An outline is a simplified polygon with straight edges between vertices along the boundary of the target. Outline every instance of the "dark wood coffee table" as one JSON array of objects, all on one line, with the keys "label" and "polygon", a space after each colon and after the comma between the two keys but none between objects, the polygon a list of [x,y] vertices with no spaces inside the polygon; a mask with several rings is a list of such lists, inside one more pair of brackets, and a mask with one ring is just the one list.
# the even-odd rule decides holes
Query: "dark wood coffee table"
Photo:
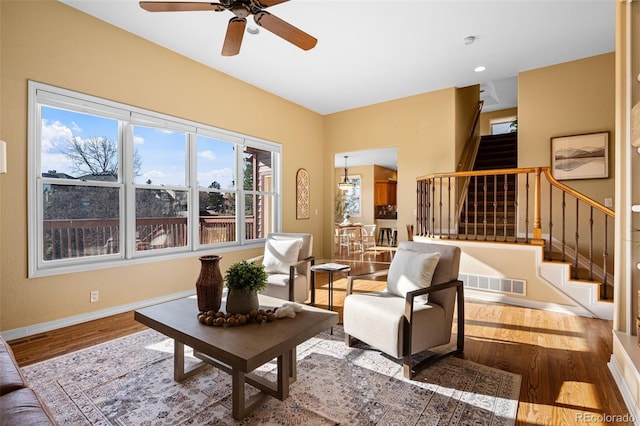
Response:
[{"label": "dark wood coffee table", "polygon": [[[235,327],[216,327],[203,325],[197,319],[198,310],[196,296],[180,299],[136,310],[134,315],[136,320],[158,331],[174,340],[174,380],[179,381],[198,372],[208,363],[232,375],[232,412],[235,419],[240,420],[256,408],[264,396],[270,395],[284,401],[288,397],[290,384],[296,380],[296,347],[303,342],[338,323],[338,313],[305,305],[295,318],[281,319],[260,324],[253,323]],[[277,358],[277,381],[273,382],[251,373],[253,370]],[[184,345],[193,348],[195,356],[204,362],[185,372],[184,359]],[[266,296],[259,295],[260,306],[264,309],[279,307],[286,301]],[[245,382],[263,391],[251,400],[245,399]]]}]

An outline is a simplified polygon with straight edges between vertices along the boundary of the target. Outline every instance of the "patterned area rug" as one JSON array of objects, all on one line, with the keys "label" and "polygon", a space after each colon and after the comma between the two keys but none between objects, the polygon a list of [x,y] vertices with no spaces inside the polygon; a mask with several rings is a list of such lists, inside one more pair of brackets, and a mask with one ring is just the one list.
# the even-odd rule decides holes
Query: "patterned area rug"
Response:
[{"label": "patterned area rug", "polygon": [[[259,408],[241,422],[234,421],[231,414],[231,379],[229,375],[212,367],[180,383],[173,381],[173,342],[155,331],[149,330],[23,368],[28,381],[43,399],[61,425],[230,425],[234,424],[349,425],[509,425],[515,422],[521,376],[453,357],[449,357],[424,370],[412,382],[403,378],[400,363],[362,344],[351,349],[345,346],[341,327],[335,327],[333,335],[322,333],[298,348],[298,377],[285,401],[265,397]],[[276,363],[271,363],[262,367],[259,373],[273,380]],[[247,393],[256,393],[255,389],[247,385]],[[198,362],[195,358],[187,357],[189,362]]]}]

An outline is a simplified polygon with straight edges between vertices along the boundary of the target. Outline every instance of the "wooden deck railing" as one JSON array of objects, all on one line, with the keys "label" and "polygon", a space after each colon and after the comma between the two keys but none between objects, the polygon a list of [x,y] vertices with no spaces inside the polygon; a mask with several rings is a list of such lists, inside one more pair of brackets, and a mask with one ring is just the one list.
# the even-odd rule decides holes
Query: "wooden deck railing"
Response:
[{"label": "wooden deck railing", "polygon": [[[76,219],[72,220],[44,220],[43,227],[44,260],[50,260],[116,253],[121,250],[119,242],[119,221],[115,219]],[[188,243],[188,233],[187,218],[137,218],[136,223],[136,250],[140,251],[174,247],[185,247]],[[204,245],[236,241],[236,218],[232,216],[218,216],[212,217],[202,216],[199,225],[200,244]],[[256,222],[254,218],[246,218],[245,239],[256,239]]]},{"label": "wooden deck railing", "polygon": [[[602,298],[608,298],[607,287],[613,268],[613,241],[614,211],[600,204],[553,178],[549,167],[536,167],[498,170],[432,174],[417,178],[417,212],[416,235],[463,240],[506,242],[543,245],[546,260],[559,260],[573,263],[572,273],[574,279],[599,280],[604,284]],[[468,194],[465,198],[456,197],[461,193]]]}]

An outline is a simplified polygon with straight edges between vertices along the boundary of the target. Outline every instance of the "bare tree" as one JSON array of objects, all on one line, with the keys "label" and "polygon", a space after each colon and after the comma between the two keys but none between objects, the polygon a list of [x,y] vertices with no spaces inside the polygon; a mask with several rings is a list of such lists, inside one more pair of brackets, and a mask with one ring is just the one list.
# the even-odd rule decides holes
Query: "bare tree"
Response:
[{"label": "bare tree", "polygon": [[[78,138],[73,138],[68,141],[68,149],[64,154],[72,161],[72,171],[81,174],[95,175],[110,174],[114,176],[118,176],[118,154],[117,143],[105,137],[92,137],[86,140]],[[134,153],[134,176],[138,176],[141,168],[141,160],[137,149]]]}]

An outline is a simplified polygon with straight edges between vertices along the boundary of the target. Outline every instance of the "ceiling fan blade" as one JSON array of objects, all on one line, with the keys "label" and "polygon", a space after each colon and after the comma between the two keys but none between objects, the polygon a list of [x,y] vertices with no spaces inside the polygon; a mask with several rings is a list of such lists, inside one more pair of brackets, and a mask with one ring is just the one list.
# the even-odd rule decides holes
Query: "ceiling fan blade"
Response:
[{"label": "ceiling fan blade", "polygon": [[233,56],[239,53],[243,37],[246,24],[246,19],[234,17],[230,19],[227,29],[226,35],[222,50],[222,56]]},{"label": "ceiling fan blade", "polygon": [[260,11],[254,15],[255,22],[259,25],[304,50],[309,50],[315,46],[317,42],[317,39],[292,25],[281,19],[265,11]]},{"label": "ceiling fan blade", "polygon": [[140,7],[149,12],[165,12],[188,11],[223,11],[227,9],[222,4],[216,3],[190,2],[167,2],[145,1],[140,1],[139,3]]},{"label": "ceiling fan blade", "polygon": [[276,5],[277,4],[278,4],[289,1],[290,0],[257,0],[257,2],[260,6],[264,8]]}]

